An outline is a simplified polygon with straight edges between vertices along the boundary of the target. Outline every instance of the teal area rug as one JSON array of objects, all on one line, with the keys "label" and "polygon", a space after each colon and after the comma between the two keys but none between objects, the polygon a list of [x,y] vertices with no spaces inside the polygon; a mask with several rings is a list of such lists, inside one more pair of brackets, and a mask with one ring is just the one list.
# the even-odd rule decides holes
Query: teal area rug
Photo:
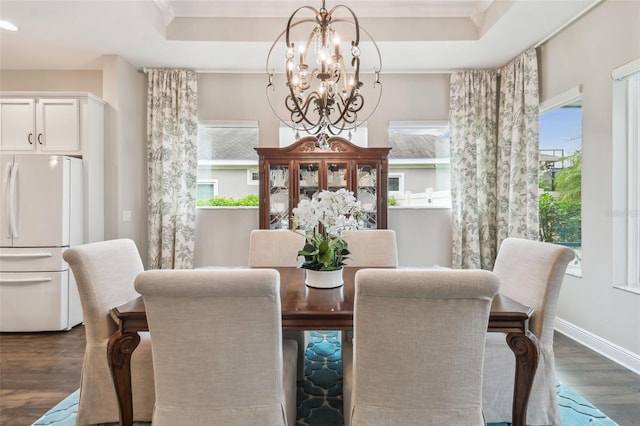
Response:
[{"label": "teal area rug", "polygon": [[[313,332],[311,334],[310,342],[306,350],[305,369],[305,379],[298,382],[298,393],[297,397],[298,409],[298,420],[296,426],[342,426],[342,378],[340,336],[337,332]],[[580,395],[567,386],[559,383],[558,391],[561,416],[565,426],[618,426],[615,423]],[[76,391],[63,400],[31,426],[74,426],[79,393]],[[138,426],[149,426],[149,423],[137,423]],[[508,424],[490,424],[490,426],[504,426]]]}]

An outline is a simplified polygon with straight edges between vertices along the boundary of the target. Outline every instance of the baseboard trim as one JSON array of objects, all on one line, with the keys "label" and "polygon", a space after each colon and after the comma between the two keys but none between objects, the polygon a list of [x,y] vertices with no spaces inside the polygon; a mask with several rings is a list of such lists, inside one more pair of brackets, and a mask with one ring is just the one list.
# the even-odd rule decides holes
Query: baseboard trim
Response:
[{"label": "baseboard trim", "polygon": [[636,354],[573,324],[560,318],[556,318],[555,325],[555,330],[583,345],[603,356],[639,375],[640,375],[640,355]]}]

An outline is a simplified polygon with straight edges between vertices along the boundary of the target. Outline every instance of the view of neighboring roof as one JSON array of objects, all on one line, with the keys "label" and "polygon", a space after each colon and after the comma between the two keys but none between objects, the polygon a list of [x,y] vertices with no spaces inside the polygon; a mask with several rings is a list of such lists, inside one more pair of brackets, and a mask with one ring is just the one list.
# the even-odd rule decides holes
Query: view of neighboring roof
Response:
[{"label": "view of neighboring roof", "polygon": [[257,127],[200,127],[198,131],[198,152],[199,160],[210,161],[229,161],[231,160],[240,161],[244,160],[257,163],[258,159],[258,155],[254,148],[258,147],[259,139]]},{"label": "view of neighboring roof", "polygon": [[450,149],[448,137],[432,135],[422,135],[395,133],[390,133],[389,138],[389,144],[392,148],[389,154],[389,159],[410,159],[425,158],[429,159],[440,158],[450,158]]}]

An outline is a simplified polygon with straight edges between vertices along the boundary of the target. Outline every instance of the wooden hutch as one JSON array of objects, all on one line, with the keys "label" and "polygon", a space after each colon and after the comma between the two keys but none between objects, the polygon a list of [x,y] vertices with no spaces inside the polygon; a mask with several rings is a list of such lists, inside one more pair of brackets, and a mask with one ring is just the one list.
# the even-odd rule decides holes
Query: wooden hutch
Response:
[{"label": "wooden hutch", "polygon": [[300,139],[289,146],[281,148],[256,148],[259,158],[260,199],[259,212],[259,225],[261,229],[291,229],[292,210],[302,198],[310,199],[314,193],[327,189],[333,191],[343,188],[353,192],[364,208],[361,229],[387,229],[387,196],[388,154],[391,148],[363,148],[355,145],[343,138],[336,136],[329,138],[329,147],[325,149],[318,148],[316,136],[308,136]]}]

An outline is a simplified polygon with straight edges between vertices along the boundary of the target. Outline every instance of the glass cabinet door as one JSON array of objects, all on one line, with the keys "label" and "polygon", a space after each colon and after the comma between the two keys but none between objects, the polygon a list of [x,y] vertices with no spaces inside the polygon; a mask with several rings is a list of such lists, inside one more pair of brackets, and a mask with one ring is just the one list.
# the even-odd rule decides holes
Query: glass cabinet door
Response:
[{"label": "glass cabinet door", "polygon": [[328,190],[333,191],[344,188],[344,189],[348,189],[348,178],[349,174],[348,167],[347,163],[328,162],[326,165],[327,187]]},{"label": "glass cabinet door", "polygon": [[361,202],[363,214],[361,223],[358,225],[362,229],[375,229],[377,226],[377,192],[376,194],[377,173],[376,164],[357,164],[357,199]]},{"label": "glass cabinet door", "polygon": [[318,192],[320,182],[319,163],[311,162],[300,162],[298,166],[299,181],[298,182],[298,202],[305,199],[311,200],[313,195]]},{"label": "glass cabinet door", "polygon": [[288,229],[289,225],[289,194],[290,190],[289,169],[288,165],[271,164],[269,172],[270,187],[269,202],[269,229]]}]

